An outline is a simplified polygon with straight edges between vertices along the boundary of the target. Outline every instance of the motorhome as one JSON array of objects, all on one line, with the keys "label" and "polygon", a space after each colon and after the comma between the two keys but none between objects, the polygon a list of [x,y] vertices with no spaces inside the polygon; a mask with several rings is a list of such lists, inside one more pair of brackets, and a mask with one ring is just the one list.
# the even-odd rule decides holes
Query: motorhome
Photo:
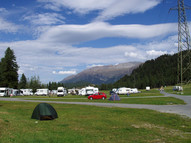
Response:
[{"label": "motorhome", "polygon": [[20,89],[21,93],[19,94],[24,95],[33,95],[32,89]]},{"label": "motorhome", "polygon": [[41,95],[45,96],[49,95],[49,89],[37,89],[37,92],[35,92],[35,95]]},{"label": "motorhome", "polygon": [[180,86],[174,86],[173,89],[173,91],[183,91],[183,88]]},{"label": "motorhome", "polygon": [[12,88],[0,87],[0,96],[9,96],[13,95],[13,89]]},{"label": "motorhome", "polygon": [[131,88],[130,91],[130,93],[140,93],[140,90],[139,92],[137,88]]},{"label": "motorhome", "polygon": [[79,91],[79,95],[84,95],[82,96],[87,95],[91,95],[99,92],[99,89],[95,87],[88,86],[88,87],[83,88],[80,90]]},{"label": "motorhome", "polygon": [[67,90],[63,87],[58,87],[57,90],[57,96],[66,96],[67,94]]},{"label": "motorhome", "polygon": [[94,87],[89,86],[87,87],[86,88],[86,95],[91,95],[99,92],[99,89]]},{"label": "motorhome", "polygon": [[83,89],[80,89],[78,94],[81,96],[87,95],[86,94],[86,88],[81,88]]},{"label": "motorhome", "polygon": [[120,89],[119,87],[116,93],[119,94],[126,94],[131,92],[131,88],[121,87]]}]

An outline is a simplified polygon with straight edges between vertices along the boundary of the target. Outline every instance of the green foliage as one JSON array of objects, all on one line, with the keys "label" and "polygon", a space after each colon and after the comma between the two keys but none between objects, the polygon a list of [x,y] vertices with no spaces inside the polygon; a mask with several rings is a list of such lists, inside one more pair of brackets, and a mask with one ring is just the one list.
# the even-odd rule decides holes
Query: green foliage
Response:
[{"label": "green foliage", "polygon": [[8,87],[13,88],[17,88],[18,86],[18,72],[17,74],[19,66],[17,65],[16,58],[14,54],[14,51],[12,50],[8,47],[5,52],[5,56],[1,59],[0,70],[0,78],[1,78],[0,82],[0,86]]},{"label": "green foliage", "polygon": [[176,84],[177,80],[177,54],[173,54],[175,55],[163,55],[154,60],[153,59],[151,60],[146,61],[145,63],[141,65],[136,69],[134,70],[130,76],[127,75],[122,78],[114,84],[117,87],[125,86],[128,87],[134,87],[138,88],[143,89],[147,86],[149,86],[152,88],[154,88],[168,85],[172,85]]},{"label": "green foliage", "polygon": [[30,88],[34,91],[32,92],[36,92],[37,89],[41,88],[41,84],[39,76],[32,76],[29,82],[29,88]]},{"label": "green foliage", "polygon": [[57,90],[57,88],[63,86],[64,88],[64,84],[63,83],[55,82],[49,82],[49,84],[47,86],[49,90]]},{"label": "green foliage", "polygon": [[83,87],[91,85],[91,83],[84,81],[79,81],[81,82],[70,83],[66,83],[64,84],[66,88],[71,88],[75,87],[79,88],[83,88]]},{"label": "green foliage", "polygon": [[27,86],[27,80],[25,75],[23,74],[22,74],[19,84],[19,89],[25,89]]}]

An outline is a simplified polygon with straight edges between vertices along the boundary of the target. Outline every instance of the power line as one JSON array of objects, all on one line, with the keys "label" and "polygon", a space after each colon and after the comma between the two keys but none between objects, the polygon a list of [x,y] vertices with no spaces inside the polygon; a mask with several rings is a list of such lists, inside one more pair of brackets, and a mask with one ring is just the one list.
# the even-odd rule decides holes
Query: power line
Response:
[{"label": "power line", "polygon": [[191,43],[189,30],[187,22],[186,11],[185,9],[191,9],[190,7],[185,6],[184,1],[185,0],[178,0],[178,7],[169,9],[172,10],[178,10],[178,51],[177,68],[177,83],[181,85],[184,83],[187,83],[191,81],[191,53],[190,49]]}]

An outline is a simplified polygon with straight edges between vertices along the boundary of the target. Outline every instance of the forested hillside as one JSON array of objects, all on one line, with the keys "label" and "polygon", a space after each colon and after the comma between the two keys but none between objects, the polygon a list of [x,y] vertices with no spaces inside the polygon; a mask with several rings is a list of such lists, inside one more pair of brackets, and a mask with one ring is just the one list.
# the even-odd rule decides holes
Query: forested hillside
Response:
[{"label": "forested hillside", "polygon": [[134,70],[130,76],[127,75],[122,78],[115,83],[114,86],[117,87],[124,87],[122,86],[129,87],[134,87],[143,89],[147,86],[149,86],[153,88],[167,85],[172,85],[176,84],[177,80],[177,54],[173,54],[175,55],[163,55],[154,60],[149,60],[139,66],[138,68]]}]

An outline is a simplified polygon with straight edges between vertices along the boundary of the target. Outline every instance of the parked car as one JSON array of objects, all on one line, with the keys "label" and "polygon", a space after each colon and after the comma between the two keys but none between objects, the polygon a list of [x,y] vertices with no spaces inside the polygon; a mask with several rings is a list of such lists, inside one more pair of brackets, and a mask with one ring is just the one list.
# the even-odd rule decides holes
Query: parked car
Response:
[{"label": "parked car", "polygon": [[92,100],[95,99],[103,99],[103,100],[107,98],[106,94],[102,92],[98,92],[98,93],[90,95],[89,97],[88,95],[88,99]]}]

